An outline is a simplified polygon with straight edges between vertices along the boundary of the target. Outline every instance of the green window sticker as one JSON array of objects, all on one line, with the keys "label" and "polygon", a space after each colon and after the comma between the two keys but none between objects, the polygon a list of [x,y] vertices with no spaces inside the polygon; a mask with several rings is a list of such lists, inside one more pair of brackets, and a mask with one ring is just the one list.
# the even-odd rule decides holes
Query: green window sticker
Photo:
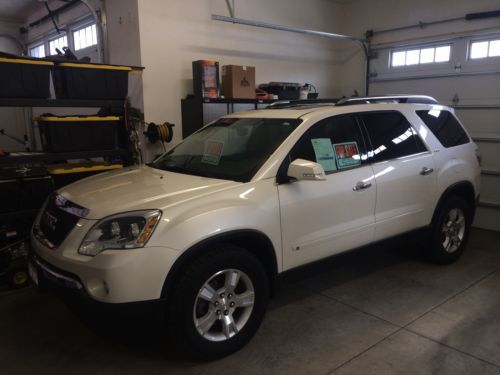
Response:
[{"label": "green window sticker", "polygon": [[350,167],[359,166],[361,162],[358,145],[357,146],[357,142],[347,142],[343,143],[333,144],[333,148],[335,153],[335,156],[337,163],[339,169],[350,168]]},{"label": "green window sticker", "polygon": [[310,139],[315,153],[316,158],[316,162],[320,164],[323,168],[325,172],[329,172],[337,170],[337,167],[335,162],[335,158],[334,151],[330,138],[317,138],[313,139]]}]

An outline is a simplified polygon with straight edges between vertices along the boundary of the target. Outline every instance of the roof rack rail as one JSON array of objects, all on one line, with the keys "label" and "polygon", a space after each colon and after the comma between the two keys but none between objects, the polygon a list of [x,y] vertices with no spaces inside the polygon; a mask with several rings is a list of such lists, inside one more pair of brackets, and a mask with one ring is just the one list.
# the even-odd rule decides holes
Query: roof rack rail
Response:
[{"label": "roof rack rail", "polygon": [[330,98],[332,99],[306,99],[284,100],[280,100],[272,103],[267,106],[266,109],[273,109],[290,108],[294,107],[310,105],[319,104],[336,104],[340,99]]},{"label": "roof rack rail", "polygon": [[340,100],[335,104],[338,106],[342,106],[360,104],[368,104],[384,102],[410,103],[429,104],[439,104],[435,98],[429,96],[421,95],[389,95],[385,96],[359,97],[345,98]]}]

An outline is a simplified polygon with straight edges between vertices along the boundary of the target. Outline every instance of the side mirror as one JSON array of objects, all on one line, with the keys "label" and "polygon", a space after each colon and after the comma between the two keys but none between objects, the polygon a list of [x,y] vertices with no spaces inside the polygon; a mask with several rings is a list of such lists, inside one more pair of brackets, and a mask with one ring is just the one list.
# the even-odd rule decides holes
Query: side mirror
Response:
[{"label": "side mirror", "polygon": [[293,178],[297,180],[326,180],[326,176],[323,168],[320,164],[310,161],[302,159],[296,159],[290,164],[287,172],[287,176]]}]

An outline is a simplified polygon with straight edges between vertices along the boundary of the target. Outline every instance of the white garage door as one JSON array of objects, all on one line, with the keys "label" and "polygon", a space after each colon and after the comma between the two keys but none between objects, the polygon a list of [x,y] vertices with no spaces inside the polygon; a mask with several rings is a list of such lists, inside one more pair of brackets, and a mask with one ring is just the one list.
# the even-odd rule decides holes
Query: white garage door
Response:
[{"label": "white garage door", "polygon": [[370,95],[393,94],[421,94],[433,96],[440,102],[454,107],[458,116],[480,148],[483,158],[483,166],[481,182],[481,201],[474,225],[485,229],[500,230],[500,33],[462,36],[456,38],[421,42],[403,45],[382,46],[376,49],[377,55],[371,62]]}]

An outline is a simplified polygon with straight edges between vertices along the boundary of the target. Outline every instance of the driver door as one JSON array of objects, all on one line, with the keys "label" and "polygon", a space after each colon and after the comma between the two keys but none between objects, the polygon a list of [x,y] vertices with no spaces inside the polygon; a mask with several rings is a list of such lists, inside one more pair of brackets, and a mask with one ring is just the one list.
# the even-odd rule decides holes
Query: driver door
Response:
[{"label": "driver door", "polygon": [[278,184],[281,216],[284,271],[334,254],[370,243],[373,239],[375,218],[376,184],[372,168],[367,159],[365,139],[355,115],[340,115],[323,119],[309,129],[292,150],[286,163],[281,170],[285,175],[290,162],[299,158],[316,162],[322,165],[326,174],[326,181],[292,181]]}]

